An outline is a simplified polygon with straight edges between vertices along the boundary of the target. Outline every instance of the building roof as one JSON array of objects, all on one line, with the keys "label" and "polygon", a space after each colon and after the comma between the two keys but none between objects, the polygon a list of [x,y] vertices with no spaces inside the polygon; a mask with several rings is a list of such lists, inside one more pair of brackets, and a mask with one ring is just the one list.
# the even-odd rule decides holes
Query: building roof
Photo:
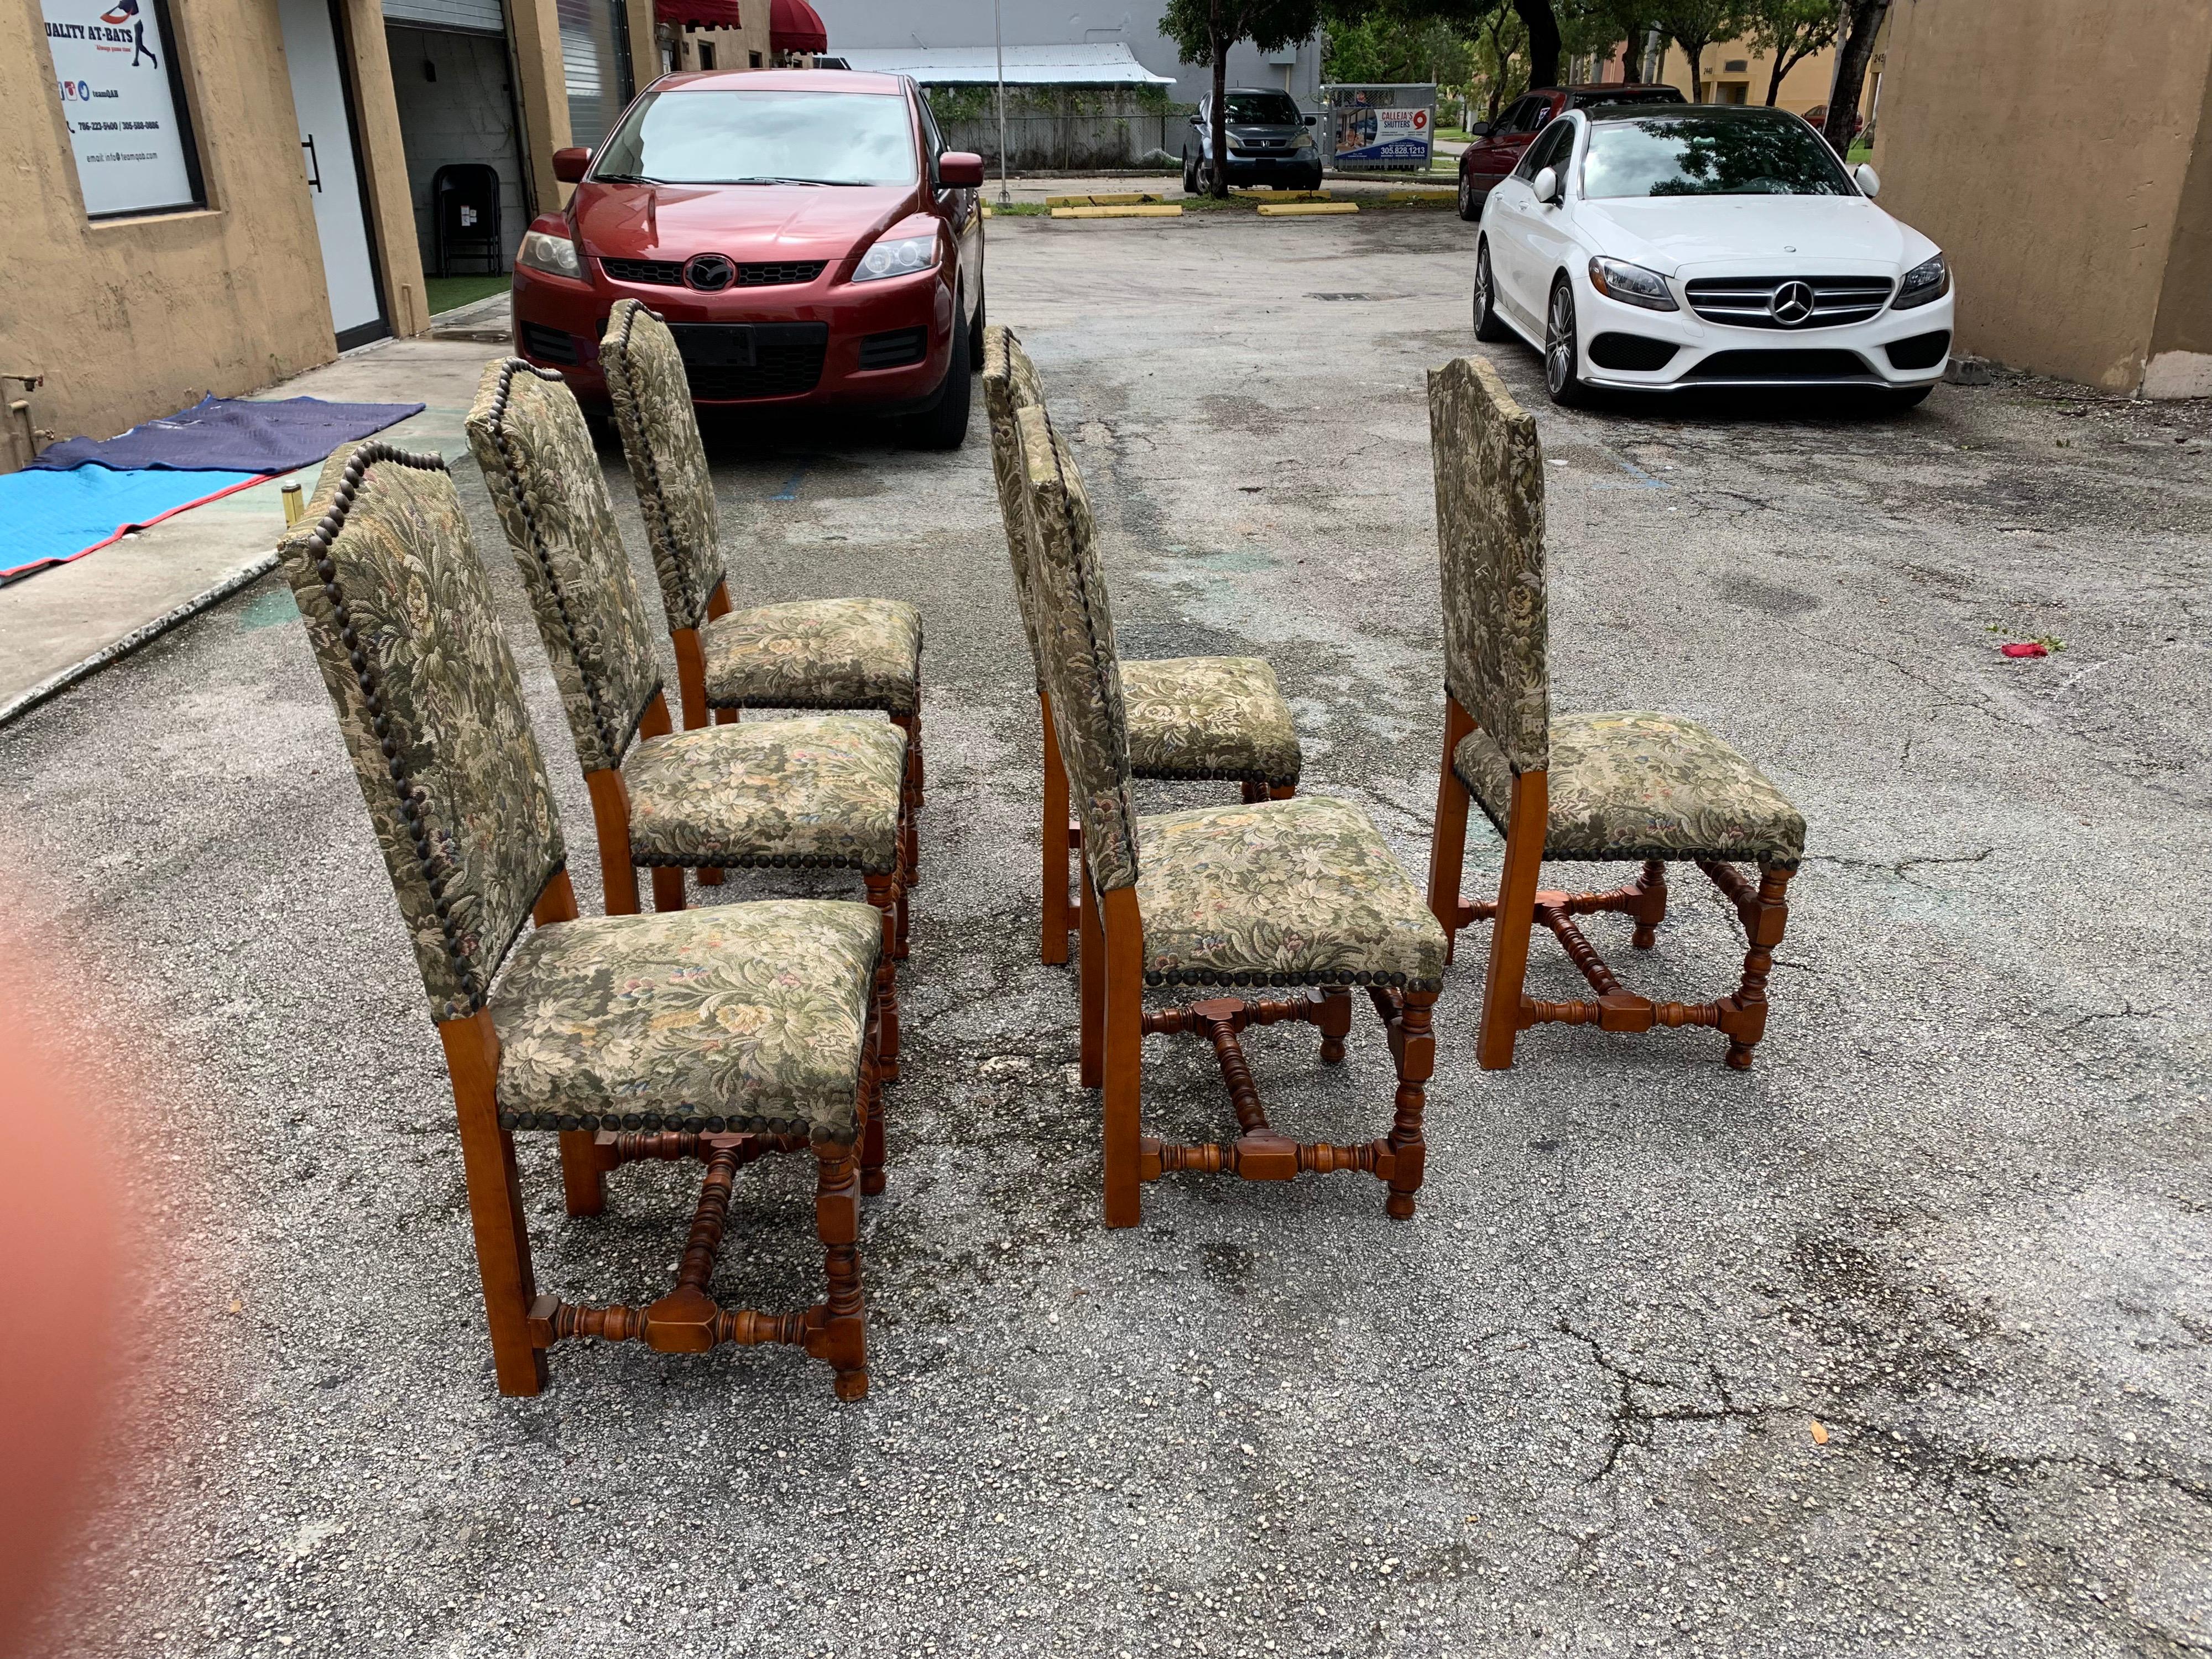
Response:
[{"label": "building roof", "polygon": [[[1173,85],[1173,77],[1152,72],[1137,60],[1125,42],[1099,42],[1053,46],[1007,46],[1004,52],[1004,79],[1010,83],[1030,85]],[[927,85],[991,84],[999,79],[998,57],[992,45],[927,48],[839,49],[853,70],[908,75]]]}]

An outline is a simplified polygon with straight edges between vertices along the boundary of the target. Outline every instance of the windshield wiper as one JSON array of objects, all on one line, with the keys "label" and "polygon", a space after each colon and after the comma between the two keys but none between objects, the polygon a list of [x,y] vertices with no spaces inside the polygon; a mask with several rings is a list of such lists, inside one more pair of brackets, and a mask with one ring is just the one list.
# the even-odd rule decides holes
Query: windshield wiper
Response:
[{"label": "windshield wiper", "polygon": [[735,179],[726,182],[739,185],[803,185],[823,186],[846,186],[856,185],[858,181],[841,179],[787,176],[757,176]]},{"label": "windshield wiper", "polygon": [[608,172],[592,174],[592,182],[631,183],[657,185],[665,182],[659,179],[639,174]]}]

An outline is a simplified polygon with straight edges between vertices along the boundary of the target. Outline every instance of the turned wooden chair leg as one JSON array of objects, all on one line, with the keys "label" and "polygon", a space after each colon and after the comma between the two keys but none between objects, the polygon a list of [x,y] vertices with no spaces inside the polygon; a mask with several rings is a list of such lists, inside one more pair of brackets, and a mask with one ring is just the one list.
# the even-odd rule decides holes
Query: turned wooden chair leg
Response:
[{"label": "turned wooden chair leg", "polygon": [[651,871],[654,908],[657,913],[679,911],[686,908],[684,867],[673,866],[654,866]]},{"label": "turned wooden chair leg", "polygon": [[1477,1060],[1483,1070],[1510,1069],[1520,1023],[1522,996],[1547,824],[1547,780],[1544,773],[1532,771],[1515,776],[1480,1026]]},{"label": "turned wooden chair leg", "polygon": [[1753,1049],[1763,1036],[1769,1008],[1765,991],[1774,948],[1783,941],[1787,924],[1786,890],[1793,871],[1771,868],[1763,872],[1753,917],[1747,919],[1749,939],[1741,987],[1730,1000],[1734,1012],[1723,1025],[1731,1040],[1725,1063],[1733,1069],[1749,1069]]},{"label": "turned wooden chair leg", "polygon": [[899,924],[897,916],[899,885],[894,875],[866,875],[868,900],[883,914],[883,942],[877,968],[878,1049],[883,1080],[887,1083],[899,1080],[900,1034],[894,964],[897,957]]},{"label": "turned wooden chair leg", "polygon": [[902,847],[908,886],[921,885],[919,866],[918,816],[924,799],[921,715],[917,708],[915,714],[890,717],[907,735],[905,769],[902,786],[908,810],[902,829]]},{"label": "turned wooden chair leg", "polygon": [[1079,1005],[1079,1080],[1084,1088],[1100,1088],[1103,1076],[1103,1036],[1107,983],[1106,951],[1102,933],[1097,899],[1091,883],[1086,860],[1079,857],[1080,938],[1078,964]]},{"label": "turned wooden chair leg", "polygon": [[854,1149],[848,1145],[817,1140],[812,1147],[817,1158],[817,1231],[824,1249],[828,1291],[823,1305],[810,1320],[806,1352],[832,1365],[836,1397],[851,1401],[865,1398],[868,1387],[861,1262],[858,1244],[860,1182],[856,1177]]},{"label": "turned wooden chair leg", "polygon": [[[1135,1226],[1140,1220],[1140,1103],[1142,1066],[1142,933],[1133,888],[1120,888],[1104,896],[1097,908],[1104,944],[1102,1119],[1103,1143],[1105,1224],[1110,1228]],[[1085,941],[1086,987],[1089,964],[1096,960]]]},{"label": "turned wooden chair leg", "polygon": [[598,1152],[595,1133],[590,1130],[561,1131],[558,1139],[567,1212],[574,1217],[596,1216],[604,1212],[605,1167]]},{"label": "turned wooden chair leg", "polygon": [[1255,804],[1267,799],[1267,787],[1263,782],[1249,780],[1240,781],[1241,804]]},{"label": "turned wooden chair leg", "polygon": [[1427,903],[1446,935],[1448,963],[1455,955],[1470,795],[1454,771],[1452,762],[1456,747],[1474,728],[1474,722],[1457,701],[1448,694],[1443,750],[1437,805],[1434,814]]},{"label": "turned wooden chair leg", "polygon": [[1317,1024],[1321,1038],[1319,1058],[1323,1064],[1341,1064],[1346,1054],[1346,1040],[1351,1030],[1352,1009],[1349,988],[1343,986],[1322,988],[1319,997],[1322,1006]]},{"label": "turned wooden chair leg", "polygon": [[526,1316],[536,1293],[519,1173],[511,1135],[498,1123],[495,1092],[500,1046],[488,1011],[439,1024],[453,1089],[472,1227],[500,1393],[509,1395],[535,1395],[544,1388],[548,1376],[544,1352],[531,1341]]},{"label": "turned wooden chair leg", "polygon": [[1387,1139],[1395,1157],[1385,1212],[1394,1219],[1410,1219],[1415,1212],[1415,1197],[1425,1176],[1425,1143],[1423,1132],[1425,1085],[1433,1074],[1435,1046],[1431,1021],[1437,993],[1407,991],[1401,994],[1399,1017],[1389,1024],[1390,1043],[1398,1079],[1393,1127]]},{"label": "turned wooden chair leg", "polygon": [[1646,860],[1637,885],[1641,896],[1634,913],[1635,927],[1632,942],[1634,949],[1649,950],[1655,945],[1657,927],[1665,921],[1668,896],[1665,863],[1657,860]]},{"label": "turned wooden chair leg", "polygon": [[1069,817],[1068,781],[1058,750],[1048,696],[1040,692],[1039,701],[1042,723],[1042,793],[1041,959],[1047,965],[1065,965],[1069,957],[1068,936],[1073,924],[1069,913],[1071,845],[1068,834]]},{"label": "turned wooden chair leg", "polygon": [[864,1061],[860,1091],[864,1121],[860,1156],[861,1194],[871,1196],[881,1194],[886,1187],[886,1149],[880,1039],[883,980],[879,974],[877,990],[878,1018],[874,1036],[876,1048]]},{"label": "turned wooden chair leg", "polygon": [[1266,797],[1269,799],[1279,800],[1294,798],[1296,794],[1296,784],[1287,785],[1271,785],[1267,787]]}]

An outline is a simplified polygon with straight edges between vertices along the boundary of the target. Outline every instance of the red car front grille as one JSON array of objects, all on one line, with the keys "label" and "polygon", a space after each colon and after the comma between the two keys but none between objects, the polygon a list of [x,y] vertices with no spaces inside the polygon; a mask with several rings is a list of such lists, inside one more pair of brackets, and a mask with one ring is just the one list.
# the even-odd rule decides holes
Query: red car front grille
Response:
[{"label": "red car front grille", "polygon": [[[746,262],[736,265],[736,277],[731,287],[749,288],[805,284],[817,279],[826,267],[827,261]],[[599,261],[605,273],[614,281],[635,284],[665,286],[685,286],[683,262],[603,258]]]}]

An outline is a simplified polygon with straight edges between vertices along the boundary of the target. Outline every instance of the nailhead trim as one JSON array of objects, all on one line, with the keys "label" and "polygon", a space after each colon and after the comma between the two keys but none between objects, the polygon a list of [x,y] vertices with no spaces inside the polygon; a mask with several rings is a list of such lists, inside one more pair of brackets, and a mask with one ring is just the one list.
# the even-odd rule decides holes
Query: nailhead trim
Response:
[{"label": "nailhead trim", "polygon": [[562,376],[515,357],[503,359],[490,412],[491,431],[504,470],[495,483],[507,493],[528,534],[529,544],[525,550],[537,562],[556,608],[571,656],[590,704],[608,767],[617,766],[653,695],[664,688],[658,680],[622,730],[611,717],[598,683],[584,665],[568,605],[520,483],[520,469],[509,448],[510,438],[506,424],[507,406],[514,375],[521,371],[547,381],[562,385]]},{"label": "nailhead trim", "polygon": [[1442,992],[1443,980],[1419,981],[1398,972],[1337,974],[1326,979],[1310,974],[1250,971],[1226,972],[1196,969],[1146,970],[1144,982],[1150,987],[1173,986],[1297,987],[1322,985],[1379,985],[1419,992]]},{"label": "nailhead trim", "polygon": [[720,1133],[750,1131],[783,1133],[809,1133],[814,1126],[805,1119],[742,1115],[708,1115],[684,1113],[622,1114],[587,1112],[517,1111],[502,1110],[497,1115],[501,1128],[510,1131],[684,1129]]},{"label": "nailhead trim", "polygon": [[[608,384],[626,453],[636,457],[651,488],[640,493],[639,505],[650,537],[668,554],[671,563],[681,563],[666,515],[665,497],[650,444],[647,441],[629,370],[630,332],[641,311],[659,321],[665,320],[638,301],[617,301],[623,322],[615,359],[602,351],[602,369]],[[671,627],[699,628],[705,621],[705,601],[714,590],[712,583],[700,599],[699,610],[686,622],[670,616]],[[618,362],[618,372],[608,372]],[[720,580],[727,580],[726,567]]]},{"label": "nailhead trim", "polygon": [[678,855],[645,855],[633,851],[633,863],[640,867],[696,867],[716,868],[752,867],[857,869],[869,874],[890,874],[899,869],[899,860],[896,851],[890,862],[879,867],[871,866],[860,860],[831,855],[802,854],[755,855],[723,852]]}]

